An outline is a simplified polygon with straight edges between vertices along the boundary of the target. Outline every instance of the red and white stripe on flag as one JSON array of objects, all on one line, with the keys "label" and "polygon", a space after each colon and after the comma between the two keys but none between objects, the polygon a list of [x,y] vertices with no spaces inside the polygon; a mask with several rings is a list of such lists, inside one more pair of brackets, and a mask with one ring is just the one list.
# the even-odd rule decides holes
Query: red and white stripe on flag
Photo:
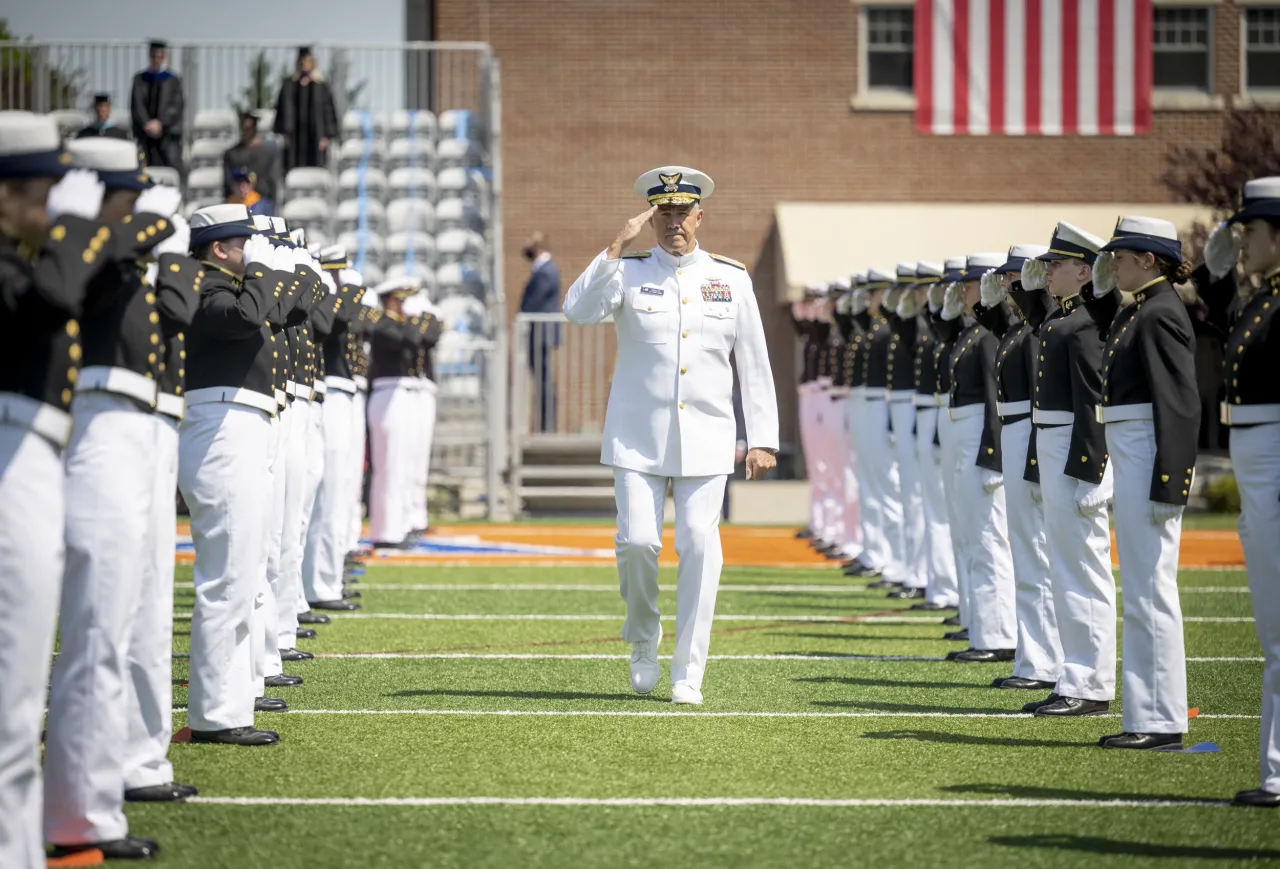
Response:
[{"label": "red and white stripe on flag", "polygon": [[938,135],[1133,135],[1147,132],[1152,121],[1152,0],[917,0],[914,15],[915,36],[914,67],[917,130]]}]

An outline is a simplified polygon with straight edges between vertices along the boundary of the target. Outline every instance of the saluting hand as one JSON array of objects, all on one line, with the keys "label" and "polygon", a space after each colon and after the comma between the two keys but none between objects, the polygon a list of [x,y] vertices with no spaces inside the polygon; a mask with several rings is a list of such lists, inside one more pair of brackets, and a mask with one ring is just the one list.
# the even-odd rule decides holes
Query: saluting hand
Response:
[{"label": "saluting hand", "polygon": [[769,471],[776,467],[776,457],[767,450],[759,448],[751,448],[748,452],[746,458],[746,480],[757,480],[761,478]]},{"label": "saluting hand", "polygon": [[641,233],[657,210],[656,204],[644,212],[628,220],[613,242],[609,247],[607,253],[607,259],[618,259],[621,255]]}]

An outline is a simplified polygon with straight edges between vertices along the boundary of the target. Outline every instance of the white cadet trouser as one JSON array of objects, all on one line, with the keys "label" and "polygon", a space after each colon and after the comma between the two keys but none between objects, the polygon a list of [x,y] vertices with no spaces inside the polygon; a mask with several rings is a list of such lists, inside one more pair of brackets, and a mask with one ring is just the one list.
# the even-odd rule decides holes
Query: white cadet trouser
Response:
[{"label": "white cadet trouser", "polygon": [[851,410],[854,400],[846,394],[833,404],[833,412],[836,416],[839,433],[839,447],[834,471],[839,477],[842,520],[842,536],[838,542],[842,545],[842,554],[848,558],[858,558],[863,550],[860,511],[860,495],[857,478],[857,464],[852,427],[852,415]]},{"label": "white cadet trouser", "polygon": [[990,493],[984,491],[983,480],[988,472],[977,465],[984,425],[984,415],[980,413],[950,422],[956,462],[953,472],[954,495],[959,503],[959,524],[952,527],[953,538],[957,539],[960,555],[967,567],[970,647],[991,651],[1015,649],[1017,644],[1016,600],[1012,558],[1009,545],[1004,487],[1000,486]]},{"label": "white cadet trouser", "polygon": [[297,616],[310,610],[305,579],[307,568],[307,545],[317,497],[323,479],[325,458],[325,449],[324,401],[311,403],[308,412],[308,429],[305,439],[305,451],[306,459],[299,544],[299,570],[295,589],[294,606],[281,621],[281,643],[288,639],[289,645],[281,648],[295,648],[298,624]]},{"label": "white cadet trouser", "polygon": [[830,393],[825,390],[816,391],[814,400],[817,423],[816,440],[816,450],[819,456],[820,472],[816,481],[820,499],[820,539],[829,544],[843,544],[844,535],[844,496],[841,472],[841,449],[843,422],[841,418],[839,405],[833,401]]},{"label": "white cadet trouser", "polygon": [[1264,669],[1261,706],[1260,747],[1261,788],[1272,793],[1280,793],[1280,548],[1275,544],[1280,537],[1280,423],[1231,427],[1230,454],[1241,499],[1240,536],[1246,562],[1257,636],[1264,655]]},{"label": "white cadet trouser", "polygon": [[[1079,480],[1062,472],[1068,465],[1073,425],[1037,427],[1036,441],[1054,605],[1063,657],[1063,668],[1056,690],[1061,696],[1107,702],[1115,696],[1116,636],[1115,584],[1111,571],[1108,513],[1105,506],[1088,516],[1081,516],[1074,501]],[[1110,486],[1110,467],[1104,476],[1104,485]],[[1143,491],[1150,491],[1149,479]]]},{"label": "white cadet trouser", "polygon": [[894,439],[894,453],[899,474],[901,502],[903,517],[901,529],[902,551],[901,559],[905,572],[905,587],[924,589],[928,583],[928,574],[924,553],[925,522],[918,465],[916,437],[916,411],[913,393],[905,398],[896,398],[888,404]]},{"label": "white cadet trouser", "polygon": [[279,650],[293,649],[296,644],[296,602],[300,593],[304,523],[304,506],[306,499],[308,468],[307,442],[310,429],[310,401],[296,396],[284,412],[287,418],[287,439],[284,443],[283,469],[285,476],[285,498],[281,525],[282,533],[280,567],[276,591],[276,642]]},{"label": "white cadet trouser", "polygon": [[806,467],[806,473],[809,479],[809,519],[808,530],[815,536],[819,535],[821,515],[821,497],[818,464],[819,460],[814,441],[814,433],[816,425],[813,415],[813,396],[816,384],[809,382],[799,384],[797,388],[797,409],[800,439]]},{"label": "white cadet trouser", "polygon": [[50,441],[23,427],[0,423],[0,865],[17,869],[44,869],[46,861],[42,823],[43,800],[40,761],[41,728],[64,569],[64,470],[60,454]]},{"label": "white cadet trouser", "polygon": [[872,390],[870,398],[866,394],[854,396],[859,478],[859,488],[862,498],[862,530],[867,563],[881,571],[883,579],[894,582],[902,581],[905,571],[898,559],[901,551],[902,506],[899,497],[897,468],[890,438],[888,403],[883,400],[883,390]]},{"label": "white cadet trouser", "polygon": [[1122,641],[1122,731],[1134,733],[1187,733],[1188,709],[1183,624],[1177,582],[1182,517],[1153,525],[1149,493],[1155,466],[1156,448],[1154,425],[1150,419],[1108,423],[1105,428],[1109,459],[1114,481],[1114,523],[1124,605]]},{"label": "white cadet trouser", "polygon": [[344,565],[350,516],[349,477],[353,469],[348,459],[352,429],[350,416],[353,409],[352,394],[330,387],[321,408],[324,447],[323,474],[315,499],[307,534],[303,565],[303,586],[308,602],[342,600]]},{"label": "white cadet trouser", "polygon": [[157,432],[152,462],[155,469],[150,506],[150,543],[144,556],[139,605],[128,655],[129,676],[127,690],[130,716],[125,754],[124,785],[126,789],[149,787],[173,782],[173,768],[167,756],[172,734],[172,658],[173,606],[179,437],[177,419],[156,412],[151,416]]},{"label": "white cadet trouser", "polygon": [[1010,546],[1015,584],[1018,637],[1013,676],[1025,679],[1056,683],[1061,674],[1062,655],[1054,609],[1044,522],[1043,506],[1032,497],[1033,484],[1023,479],[1033,424],[1029,419],[1003,425],[1001,433],[1002,464]]},{"label": "white cadet trouser", "polygon": [[369,430],[371,461],[370,515],[371,537],[377,543],[398,543],[404,540],[411,529],[408,524],[410,493],[417,433],[413,430],[415,392],[409,387],[396,384],[375,385],[369,400]]},{"label": "white cadet trouser", "polygon": [[415,422],[412,430],[415,434],[413,453],[414,467],[409,501],[410,505],[409,530],[424,531],[429,527],[427,503],[427,489],[429,477],[431,454],[436,417],[437,387],[433,381],[422,379],[417,386],[415,397]]},{"label": "white cadet trouser", "polygon": [[950,418],[947,406],[939,408],[937,416],[937,431],[940,448],[940,472],[948,526],[956,579],[955,589],[958,618],[962,627],[969,628],[970,622],[968,591],[969,585],[969,566],[960,548],[960,527],[963,511],[967,507],[959,502],[955,483],[956,449],[953,423]]},{"label": "white cadet trouser", "polygon": [[349,530],[346,542],[346,552],[353,552],[359,549],[362,534],[363,506],[363,491],[367,438],[367,391],[359,390],[353,397],[353,407],[351,419],[351,454],[346,461],[350,462],[349,493]]},{"label": "white cadet trouser", "polygon": [[941,463],[941,448],[934,443],[939,413],[937,406],[916,406],[916,435],[917,467],[920,480],[922,510],[924,517],[924,535],[922,543],[927,575],[926,601],[941,606],[958,606],[958,591],[955,560],[952,545]]},{"label": "white cadet trouser", "polygon": [[[676,643],[671,668],[672,683],[686,681],[700,690],[706,666],[717,591],[723,562],[719,525],[727,476],[671,477],[675,513],[675,546],[679,561],[677,577]],[[615,541],[621,594],[627,606],[627,615],[620,635],[628,642],[641,642],[658,635],[660,621],[658,606],[658,558],[661,548],[667,478],[615,467],[614,474],[618,521]]]},{"label": "white cadet trouser", "polygon": [[270,492],[270,520],[263,540],[267,551],[265,562],[265,589],[262,594],[263,606],[258,610],[261,614],[260,623],[253,627],[259,638],[253,645],[255,656],[255,680],[257,696],[263,696],[265,689],[262,678],[281,674],[283,670],[279,645],[279,594],[287,476],[286,471],[286,457],[289,441],[289,425],[292,417],[286,404],[271,421],[269,460]]},{"label": "white cadet trouser", "polygon": [[128,694],[128,661],[135,619],[142,605],[142,579],[154,542],[151,531],[157,429],[152,414],[124,396],[93,392],[77,394],[72,403],[73,430],[64,458],[66,470],[66,560],[59,625],[60,644],[51,679],[45,760],[45,838],[56,845],[118,840],[129,832],[122,805],[126,748],[132,714]]},{"label": "white cadet trouser", "polygon": [[272,491],[269,477],[271,422],[266,412],[240,404],[210,403],[189,406],[180,427],[179,487],[190,510],[192,535],[195,550],[194,581],[196,594],[192,617],[188,717],[189,727],[200,732],[252,726],[256,683],[253,679],[251,621],[256,596],[260,590],[264,548],[262,538],[271,514]]}]

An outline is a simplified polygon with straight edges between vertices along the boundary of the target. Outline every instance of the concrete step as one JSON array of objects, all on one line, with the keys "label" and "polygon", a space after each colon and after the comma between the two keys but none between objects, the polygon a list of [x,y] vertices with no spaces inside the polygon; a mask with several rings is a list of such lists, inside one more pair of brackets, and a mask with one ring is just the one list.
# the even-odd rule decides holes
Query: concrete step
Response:
[{"label": "concrete step", "polygon": [[522,467],[521,472],[522,480],[526,482],[538,480],[592,480],[611,485],[613,478],[613,468],[599,464],[593,465],[567,464],[565,465],[526,465]]}]

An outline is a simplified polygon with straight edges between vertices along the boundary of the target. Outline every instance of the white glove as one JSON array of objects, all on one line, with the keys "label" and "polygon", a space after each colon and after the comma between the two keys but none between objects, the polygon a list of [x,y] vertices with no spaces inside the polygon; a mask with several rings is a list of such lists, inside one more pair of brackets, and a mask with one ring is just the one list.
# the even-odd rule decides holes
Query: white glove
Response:
[{"label": "white glove", "polygon": [[163,241],[153,249],[153,255],[158,258],[162,254],[170,253],[185,255],[190,252],[190,228],[186,218],[177,213],[170,215],[169,220],[175,229],[173,235]]},{"label": "white glove", "polygon": [[984,273],[980,281],[981,303],[988,308],[995,308],[1003,299],[1005,294],[1003,287],[1001,275],[997,274],[994,268]]},{"label": "white glove", "polygon": [[260,234],[255,234],[245,241],[243,251],[244,263],[259,263],[270,267],[274,261],[274,249],[270,239]]},{"label": "white glove", "polygon": [[1021,280],[1024,290],[1040,290],[1047,288],[1047,266],[1043,261],[1033,258],[1029,258],[1024,261],[1021,272]]},{"label": "white glove", "polygon": [[343,286],[350,286],[363,287],[364,283],[362,275],[357,271],[351,268],[345,268],[339,271],[338,283]]},{"label": "white glove", "polygon": [[71,169],[50,189],[46,203],[46,209],[49,222],[54,224],[61,215],[72,215],[91,220],[98,216],[106,186],[98,179],[95,172],[85,169]]},{"label": "white glove", "polygon": [[296,253],[298,261],[298,265],[303,265],[308,267],[313,271],[318,272],[322,271],[320,264],[309,252],[302,248],[297,248]]},{"label": "white glove", "polygon": [[936,314],[940,311],[943,305],[945,291],[948,285],[940,282],[931,286],[928,292],[928,304],[931,311]]},{"label": "white glove", "polygon": [[921,307],[920,295],[914,291],[907,291],[902,296],[898,303],[896,312],[899,317],[905,320],[909,320],[914,318],[919,314]]},{"label": "white glove", "polygon": [[330,270],[323,270],[321,273],[321,281],[327,289],[330,294],[334,294],[338,291]]},{"label": "white glove", "polygon": [[942,463],[942,450],[938,447],[934,447],[931,451],[934,464],[940,467]]},{"label": "white glove", "polygon": [[146,286],[154,287],[156,278],[158,277],[159,270],[159,266],[157,262],[153,261],[146,265],[143,281]]},{"label": "white glove", "polygon": [[1092,270],[1093,288],[1093,294],[1095,298],[1100,298],[1114,291],[1117,286],[1114,254],[1110,251],[1103,251],[1098,254]]},{"label": "white glove", "polygon": [[888,310],[896,312],[898,304],[906,290],[906,286],[901,284],[895,284],[886,291],[883,302],[883,307]]},{"label": "white glove", "polygon": [[293,251],[281,245],[275,245],[268,263],[273,270],[289,272],[293,272]]},{"label": "white glove", "polygon": [[851,309],[852,303],[852,293],[845,293],[836,301],[836,312],[842,315],[847,315],[852,313]]},{"label": "white glove", "polygon": [[958,282],[949,284],[945,292],[941,312],[942,320],[953,320],[960,316],[964,308],[964,286]]},{"label": "white glove", "polygon": [[305,249],[305,240],[306,234],[304,228],[297,228],[289,232],[288,235],[290,241],[301,249]]},{"label": "white glove", "polygon": [[1162,526],[1168,521],[1180,518],[1184,510],[1184,505],[1177,505],[1156,501],[1151,501],[1152,515],[1152,522],[1156,527]]},{"label": "white glove", "polygon": [[981,469],[982,486],[985,493],[992,494],[1003,485],[1003,474],[985,469]]},{"label": "white glove", "polygon": [[1030,491],[1033,502],[1037,504],[1041,504],[1043,499],[1041,487],[1039,483],[1029,483]]},{"label": "white glove", "polygon": [[855,290],[852,294],[851,313],[855,315],[865,312],[869,306],[869,290],[861,289],[863,290]]},{"label": "white glove", "polygon": [[181,193],[178,189],[162,185],[154,185],[140,193],[134,205],[134,213],[147,213],[161,215],[167,217],[177,213],[181,202]]},{"label": "white glove", "polygon": [[1081,516],[1087,517],[1105,508],[1108,499],[1110,495],[1110,487],[1103,484],[1092,484],[1082,481],[1078,481],[1076,487],[1074,498],[1077,509]]},{"label": "white glove", "polygon": [[1230,225],[1220,222],[1208,237],[1204,250],[1204,261],[1211,275],[1216,279],[1224,276],[1233,270],[1239,258],[1243,239],[1235,233]]}]

